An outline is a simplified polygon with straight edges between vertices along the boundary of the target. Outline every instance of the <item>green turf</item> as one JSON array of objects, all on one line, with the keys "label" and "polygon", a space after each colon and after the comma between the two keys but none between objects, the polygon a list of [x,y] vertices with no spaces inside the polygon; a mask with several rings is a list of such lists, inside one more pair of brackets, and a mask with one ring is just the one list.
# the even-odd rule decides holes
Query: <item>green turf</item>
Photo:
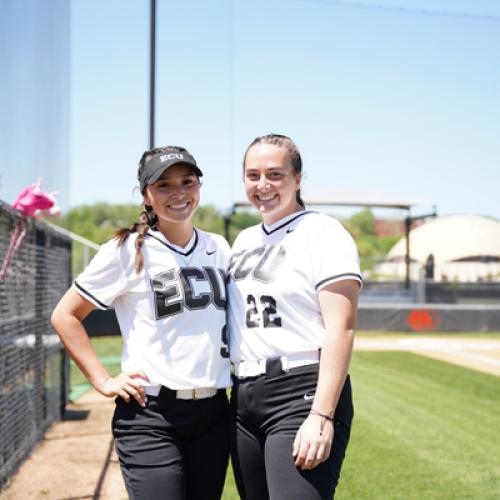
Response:
[{"label": "green turf", "polygon": [[406,352],[355,352],[353,358],[351,373],[354,388],[355,416],[350,444],[336,498],[341,499],[500,499],[500,378],[484,374]]},{"label": "green turf", "polygon": [[[111,375],[117,375],[120,371],[122,341],[120,336],[105,336],[103,337],[92,337],[91,342],[94,349],[102,362],[107,368]],[[91,387],[82,373],[72,360],[70,363],[70,392],[69,397],[71,401],[75,401],[85,392]]]},{"label": "green turf", "polygon": [[222,496],[220,500],[239,500],[239,496],[237,490],[234,479],[234,476],[232,468],[230,463],[227,473],[226,479]]},{"label": "green turf", "polygon": [[[351,439],[336,496],[336,500],[417,499],[500,499],[500,378],[405,352],[354,352],[351,368],[355,406],[355,415]],[[91,339],[96,351],[108,361],[116,361],[121,349],[121,339],[113,337]],[[222,500],[238,500],[231,468],[229,470]],[[498,338],[498,334],[459,334],[459,337]],[[435,334],[376,334],[387,336],[434,336]],[[370,336],[373,332],[363,332],[360,336]],[[119,371],[119,364],[110,367]]]}]

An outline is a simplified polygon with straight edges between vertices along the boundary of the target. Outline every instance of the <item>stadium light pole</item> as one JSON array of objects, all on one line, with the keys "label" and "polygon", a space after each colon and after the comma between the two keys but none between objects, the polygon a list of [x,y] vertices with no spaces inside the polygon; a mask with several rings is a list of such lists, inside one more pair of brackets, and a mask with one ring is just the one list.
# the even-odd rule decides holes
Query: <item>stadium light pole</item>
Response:
[{"label": "stadium light pole", "polygon": [[150,89],[149,102],[149,149],[153,148],[155,144],[155,91],[156,69],[156,0],[150,0],[150,52],[149,85]]},{"label": "stadium light pole", "polygon": [[427,219],[425,218],[437,217],[437,209],[435,205],[434,205],[431,213],[415,216],[408,215],[405,219],[405,280],[405,288],[408,289],[410,288],[410,280],[411,282],[410,271],[411,260],[410,253],[411,253],[410,246],[410,237],[411,227],[412,223],[417,221]]}]

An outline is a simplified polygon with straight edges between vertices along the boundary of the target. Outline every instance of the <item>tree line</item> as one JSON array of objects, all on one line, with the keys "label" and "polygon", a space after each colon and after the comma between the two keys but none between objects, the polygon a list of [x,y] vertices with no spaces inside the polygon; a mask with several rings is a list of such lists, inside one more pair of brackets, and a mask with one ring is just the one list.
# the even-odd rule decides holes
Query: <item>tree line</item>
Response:
[{"label": "tree line", "polygon": [[[50,221],[100,245],[111,238],[119,228],[130,227],[133,223],[138,221],[140,209],[137,205],[129,204],[114,204],[99,203],[92,205],[85,205],[74,207],[59,218]],[[370,209],[364,209],[341,221],[356,241],[362,264],[363,270],[368,270],[372,268],[375,262],[382,259],[400,237],[377,237],[375,230],[375,218]],[[214,206],[199,206],[194,215],[193,224],[200,229],[224,235],[224,214]],[[231,244],[242,229],[259,223],[261,219],[257,214],[249,211],[237,211],[231,218],[231,224],[229,230],[229,239]]]}]

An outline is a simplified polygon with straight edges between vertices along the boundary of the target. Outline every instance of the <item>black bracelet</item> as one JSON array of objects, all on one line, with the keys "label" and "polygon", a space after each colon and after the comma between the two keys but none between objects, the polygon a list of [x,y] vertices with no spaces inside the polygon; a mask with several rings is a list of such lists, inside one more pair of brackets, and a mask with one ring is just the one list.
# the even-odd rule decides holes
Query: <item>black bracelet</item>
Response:
[{"label": "black bracelet", "polygon": [[325,422],[327,420],[331,421],[333,425],[334,419],[334,418],[328,415],[324,414],[321,413],[311,408],[310,413],[310,414],[322,417],[322,420],[320,426],[320,437],[323,433]]},{"label": "black bracelet", "polygon": [[311,409],[310,412],[310,414],[322,417],[332,422],[334,422],[334,417],[333,417],[329,415],[323,414],[313,409]]}]

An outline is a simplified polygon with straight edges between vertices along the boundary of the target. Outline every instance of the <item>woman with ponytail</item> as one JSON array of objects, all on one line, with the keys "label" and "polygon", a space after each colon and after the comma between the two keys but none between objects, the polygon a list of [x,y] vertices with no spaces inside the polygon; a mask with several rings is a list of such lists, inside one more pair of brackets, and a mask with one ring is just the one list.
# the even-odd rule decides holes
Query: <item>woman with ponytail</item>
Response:
[{"label": "woman with ponytail", "polygon": [[228,319],[231,360],[234,366],[234,381],[231,399],[232,462],[238,489],[242,500],[332,500],[349,438],[353,408],[348,370],[352,348],[357,303],[361,281],[358,256],[353,240],[339,222],[325,215],[305,209],[300,193],[302,166],[299,150],[289,137],[271,134],[254,139],[246,151],[243,162],[243,176],[248,199],[260,213],[263,223],[241,231],[233,245],[228,291],[229,302]]},{"label": "woman with ponytail", "polygon": [[[221,496],[228,459],[228,405],[225,392],[230,380],[225,318],[226,297],[225,281],[229,260],[229,248],[223,237],[193,228],[192,218],[200,200],[200,178],[203,174],[192,155],[185,148],[170,146],[146,151],[139,162],[138,178],[143,199],[143,209],[137,223],[118,232],[115,238],[103,245],[91,262],[60,301],[53,313],[52,322],[67,351],[97,391],[108,397],[115,397],[116,406],[112,424],[115,444],[129,499],[216,500]],[[81,321],[95,308],[106,309],[115,308],[123,339],[122,372],[113,378],[95,354]]]}]

